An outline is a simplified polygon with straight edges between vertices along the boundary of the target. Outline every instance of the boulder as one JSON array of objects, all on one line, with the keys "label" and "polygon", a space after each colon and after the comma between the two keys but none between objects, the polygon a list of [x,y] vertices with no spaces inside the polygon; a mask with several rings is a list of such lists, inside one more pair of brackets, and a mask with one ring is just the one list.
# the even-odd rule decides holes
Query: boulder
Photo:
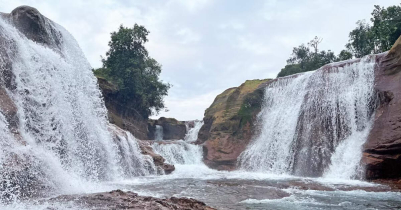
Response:
[{"label": "boulder", "polygon": [[169,174],[173,172],[175,170],[175,166],[170,164],[165,163],[165,159],[160,155],[155,153],[153,150],[149,141],[138,140],[139,145],[142,152],[142,154],[151,156],[156,166],[157,166],[161,167],[164,171],[165,174]]},{"label": "boulder", "polygon": [[255,126],[256,116],[260,111],[264,93],[263,89],[270,80],[248,80],[240,86],[228,89],[216,97],[213,103],[205,112],[204,119],[204,124],[200,130],[196,144],[203,144],[204,156],[204,160],[205,164],[212,168],[222,170],[232,170],[236,168],[237,158],[246,147],[257,130]]},{"label": "boulder", "polygon": [[140,210],[144,209],[151,210],[177,210],[181,209],[202,210],[213,210],[214,208],[209,207],[204,203],[200,201],[190,198],[178,198],[174,197],[168,198],[157,198],[146,196],[140,196],[137,194],[129,191],[125,192],[120,190],[115,190],[110,192],[89,194],[79,195],[64,195],[45,201],[51,203],[55,201],[58,202],[65,202],[72,203],[79,206],[83,208],[87,208],[101,210],[106,210],[110,209],[119,210]]},{"label": "boulder", "polygon": [[36,9],[32,7],[26,6],[20,6],[15,9],[9,14],[4,14],[3,16],[7,17],[12,24],[22,33],[28,38],[34,41],[45,45],[52,48],[60,48],[62,38],[60,33],[54,29],[53,23],[44,16]]}]

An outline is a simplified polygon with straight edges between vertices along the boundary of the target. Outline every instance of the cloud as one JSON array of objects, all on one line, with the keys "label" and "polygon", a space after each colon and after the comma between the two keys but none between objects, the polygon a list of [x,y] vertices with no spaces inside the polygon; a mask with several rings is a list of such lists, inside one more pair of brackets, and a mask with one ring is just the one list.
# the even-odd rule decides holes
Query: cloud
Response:
[{"label": "cloud", "polygon": [[100,1],[94,0],[51,0],[0,0],[0,12],[9,12],[19,5],[29,5],[35,7],[43,14],[66,28],[75,37],[92,66],[96,68],[101,66],[100,55],[104,55],[107,50],[111,32],[117,30],[120,24],[131,27],[136,23],[143,25],[151,32],[146,46],[151,56],[164,66],[160,78],[174,85],[165,101],[170,111],[159,116],[175,117],[180,120],[201,119],[205,110],[212,102],[217,94],[230,87],[238,86],[248,79],[259,79],[275,77],[284,66],[294,47],[307,42],[317,35],[324,38],[320,49],[330,49],[337,53],[341,51],[348,40],[348,34],[355,26],[356,20],[369,19],[374,4],[387,6],[399,4],[399,0],[304,0],[300,1],[286,0],[265,0],[243,1],[221,0],[216,1],[206,0],[159,0],[145,1],[111,0]]},{"label": "cloud", "polygon": [[180,42],[180,43],[185,44],[194,43],[199,42],[201,38],[200,35],[196,34],[195,32],[188,28],[185,28],[178,30],[176,34],[179,36]]}]

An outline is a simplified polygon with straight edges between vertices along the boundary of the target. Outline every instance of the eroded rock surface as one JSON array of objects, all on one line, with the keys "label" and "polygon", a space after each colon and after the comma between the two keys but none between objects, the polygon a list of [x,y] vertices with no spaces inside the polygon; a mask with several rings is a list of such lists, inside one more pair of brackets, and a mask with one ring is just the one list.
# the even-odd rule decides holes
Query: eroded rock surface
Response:
[{"label": "eroded rock surface", "polygon": [[401,177],[401,36],[389,52],[382,58],[376,69],[375,76],[375,87],[378,94],[378,106],[376,112],[373,126],[369,136],[364,146],[363,162],[366,166],[366,178],[369,179],[397,178]]},{"label": "eroded rock surface", "polygon": [[103,193],[99,193],[83,195],[65,195],[54,198],[49,201],[68,202],[72,202],[77,205],[87,208],[95,210],[108,210],[112,209],[117,210],[144,210],[142,209],[151,210],[212,210],[215,208],[208,207],[205,203],[189,198],[179,198],[173,197],[166,199],[156,198],[144,196],[139,196],[138,194],[131,192],[124,192],[120,190],[117,190],[109,192]]}]

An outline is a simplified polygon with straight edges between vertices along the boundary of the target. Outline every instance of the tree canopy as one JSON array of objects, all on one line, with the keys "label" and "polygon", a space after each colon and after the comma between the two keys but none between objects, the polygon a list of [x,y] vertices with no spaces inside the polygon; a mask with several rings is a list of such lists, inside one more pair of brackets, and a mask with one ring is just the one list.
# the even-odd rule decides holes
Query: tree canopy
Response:
[{"label": "tree canopy", "polygon": [[372,14],[371,12],[372,17],[370,20],[372,23],[372,25],[363,20],[357,22],[357,27],[349,33],[349,43],[346,45],[347,49],[351,51],[355,57],[359,58],[369,54],[375,53],[379,53],[384,52],[389,50],[401,34],[401,6],[391,6],[387,8],[382,7],[375,5]]},{"label": "tree canopy", "polygon": [[104,78],[117,86],[119,90],[118,97],[118,101],[123,104],[130,106],[138,111],[143,117],[148,118],[152,113],[157,113],[165,107],[163,99],[166,96],[171,85],[160,80],[159,77],[162,67],[156,60],[150,57],[145,46],[149,32],[145,27],[135,24],[133,28],[128,28],[121,25],[118,31],[111,33],[111,40],[108,45],[110,47],[106,54],[106,58],[102,58],[103,68],[95,69],[95,74]]},{"label": "tree canopy", "polygon": [[322,42],[323,38],[316,37],[306,45],[304,44],[294,48],[291,57],[287,60],[287,64],[279,73],[277,77],[281,77],[298,73],[315,70],[328,63],[356,58],[360,58],[366,55],[388,51],[399,37],[401,36],[401,6],[391,6],[386,8],[375,5],[372,13],[371,24],[370,24],[364,20],[357,21],[357,27],[349,33],[349,42],[345,45],[346,49],[341,51],[337,57],[331,50],[325,51],[319,51],[318,46]]},{"label": "tree canopy", "polygon": [[322,41],[322,38],[316,37],[307,44],[308,45],[303,44],[298,47],[294,47],[292,55],[287,61],[287,65],[281,70],[277,77],[281,77],[298,73],[310,71],[315,70],[324,65],[338,60],[338,58],[331,50],[325,51],[319,51],[318,46]]}]

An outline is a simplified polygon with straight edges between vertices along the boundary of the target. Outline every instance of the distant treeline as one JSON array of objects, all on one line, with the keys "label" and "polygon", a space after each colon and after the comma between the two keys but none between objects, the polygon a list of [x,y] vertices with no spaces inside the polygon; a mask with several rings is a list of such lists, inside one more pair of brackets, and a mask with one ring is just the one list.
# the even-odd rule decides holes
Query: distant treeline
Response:
[{"label": "distant treeline", "polygon": [[389,50],[401,34],[401,6],[391,6],[386,8],[375,5],[372,13],[371,24],[363,20],[357,21],[357,27],[349,33],[349,42],[345,45],[346,49],[343,50],[336,56],[332,50],[324,51],[325,50],[319,51],[317,46],[322,42],[322,38],[316,37],[307,44],[303,44],[293,49],[292,56],[287,60],[287,64],[279,73],[277,77],[281,77],[303,72],[315,70],[328,63],[362,57],[366,55],[384,52]]}]

